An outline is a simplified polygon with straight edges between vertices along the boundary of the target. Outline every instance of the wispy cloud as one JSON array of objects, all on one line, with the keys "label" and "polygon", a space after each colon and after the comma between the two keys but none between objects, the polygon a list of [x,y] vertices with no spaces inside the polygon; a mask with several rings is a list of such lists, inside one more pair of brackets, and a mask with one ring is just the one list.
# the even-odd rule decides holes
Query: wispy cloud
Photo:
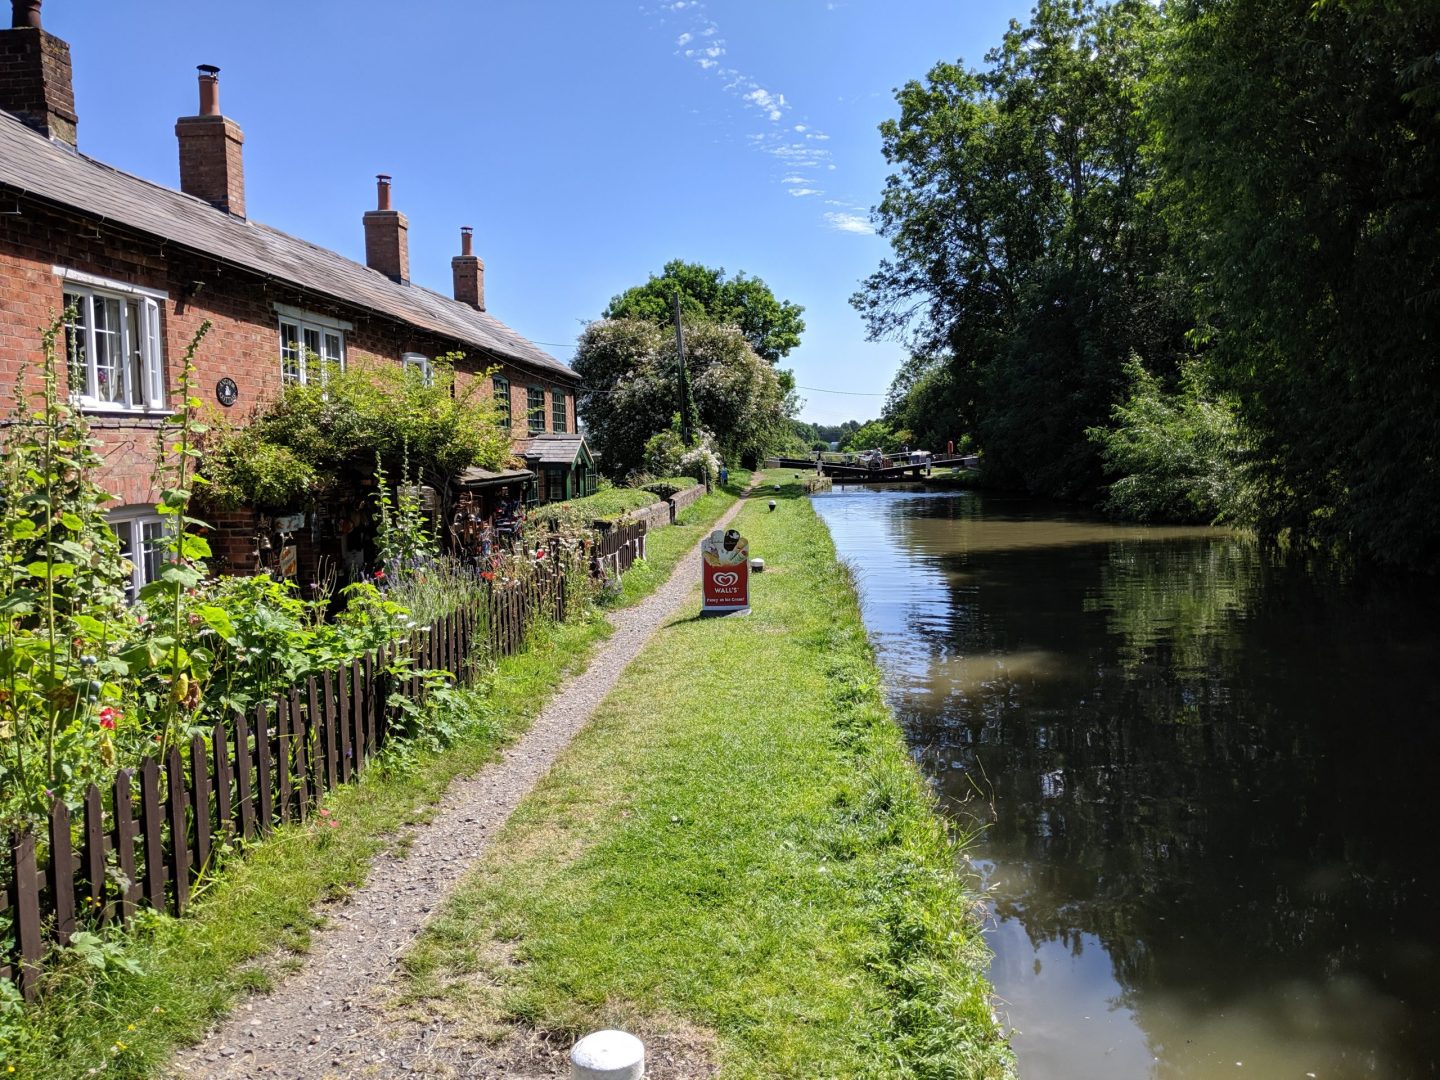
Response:
[{"label": "wispy cloud", "polygon": [[829,227],[837,231],[859,234],[872,235],[874,231],[869,222],[868,218],[862,215],[853,213],[830,211],[823,215]]},{"label": "wispy cloud", "polygon": [[[656,5],[647,9],[665,24],[676,24],[675,54],[696,65],[704,74],[715,79],[721,91],[735,100],[758,126],[745,135],[752,148],[771,157],[776,163],[776,179],[795,199],[827,195],[810,177],[817,173],[834,173],[838,169],[825,145],[831,137],[796,113],[795,106],[782,90],[763,84],[735,65],[717,23],[710,17],[705,0],[652,0]],[[871,229],[861,207],[839,200],[825,199],[826,203],[842,209],[822,215],[828,227],[842,232],[871,234]],[[833,2],[826,5],[828,11],[841,5]]]}]

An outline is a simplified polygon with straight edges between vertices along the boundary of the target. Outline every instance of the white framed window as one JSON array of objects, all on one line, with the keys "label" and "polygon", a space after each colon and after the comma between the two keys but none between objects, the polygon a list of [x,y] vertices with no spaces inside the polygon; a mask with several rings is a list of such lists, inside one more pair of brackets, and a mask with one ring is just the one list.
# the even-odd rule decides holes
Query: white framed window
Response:
[{"label": "white framed window", "polygon": [[164,544],[168,524],[149,506],[135,506],[110,511],[107,522],[119,539],[120,554],[129,563],[130,579],[126,586],[127,601],[135,603],[143,586],[157,579],[166,556]]},{"label": "white framed window", "polygon": [[166,294],[57,267],[55,271],[63,280],[63,300],[66,310],[64,343],[71,398],[79,407],[91,410],[136,411],[159,410],[166,407],[164,353],[160,329],[160,305]]},{"label": "white framed window", "polygon": [[344,332],[339,326],[317,318],[303,318],[283,312],[279,319],[279,343],[282,385],[308,385],[312,384],[325,385],[330,370],[344,370]]},{"label": "white framed window", "polygon": [[423,354],[408,352],[402,355],[403,366],[407,371],[413,369],[419,371],[424,385],[429,386],[433,384],[433,371],[430,359]]}]

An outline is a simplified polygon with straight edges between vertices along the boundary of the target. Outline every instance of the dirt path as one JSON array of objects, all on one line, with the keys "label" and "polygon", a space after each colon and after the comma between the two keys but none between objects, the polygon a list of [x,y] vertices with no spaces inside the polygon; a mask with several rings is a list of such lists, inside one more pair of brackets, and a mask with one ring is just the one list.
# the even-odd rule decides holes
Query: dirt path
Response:
[{"label": "dirt path", "polygon": [[[245,1002],[202,1042],[174,1058],[169,1076],[216,1078],[282,1077],[315,1080],[330,1077],[397,1075],[409,1070],[394,1057],[396,1047],[373,1037],[373,1021],[362,1006],[375,998],[430,915],[485,848],[488,841],[583,726],[657,628],[697,587],[693,549],[663,586],[639,604],[607,616],[616,630],[586,669],[566,682],[525,735],[505,750],[501,759],[451,786],[428,823],[416,827],[402,857],[379,856],[373,865],[365,885],[343,906],[330,911],[328,925],[315,933],[304,965],[270,992]],[[745,504],[742,498],[714,526],[725,527]]]}]

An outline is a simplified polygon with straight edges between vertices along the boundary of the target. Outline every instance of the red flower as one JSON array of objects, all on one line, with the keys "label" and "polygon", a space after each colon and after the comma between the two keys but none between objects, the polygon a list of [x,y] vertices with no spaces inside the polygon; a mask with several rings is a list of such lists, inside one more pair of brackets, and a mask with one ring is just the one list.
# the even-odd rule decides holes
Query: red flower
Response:
[{"label": "red flower", "polygon": [[385,573],[383,569],[376,571],[374,576],[377,581],[383,581],[385,578]]},{"label": "red flower", "polygon": [[115,730],[116,726],[116,722],[120,714],[117,710],[110,706],[106,706],[99,711],[99,723],[101,727],[107,730]]}]

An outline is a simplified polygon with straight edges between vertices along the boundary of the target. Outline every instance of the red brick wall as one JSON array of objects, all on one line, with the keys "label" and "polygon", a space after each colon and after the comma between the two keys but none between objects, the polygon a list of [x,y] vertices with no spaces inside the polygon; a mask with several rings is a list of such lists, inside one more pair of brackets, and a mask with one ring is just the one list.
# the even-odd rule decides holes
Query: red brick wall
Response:
[{"label": "red brick wall", "polygon": [[[183,251],[165,248],[159,241],[21,199],[21,214],[0,217],[0,391],[7,407],[22,369],[29,365],[29,385],[38,387],[40,328],[62,311],[63,283],[51,268],[57,266],[168,293],[161,317],[169,391],[177,392],[185,349],[203,320],[212,325],[196,357],[197,397],[237,423],[278,395],[281,385],[276,302],[353,323],[345,337],[347,364],[399,363],[403,352],[419,352],[431,358],[463,349],[458,345],[387,319],[338,304]],[[96,418],[96,435],[103,441],[106,463],[100,479],[118,498],[117,505],[153,503],[157,496],[152,481],[157,419],[127,416]],[[525,388],[532,383],[552,384],[510,364],[500,368],[512,385],[512,438],[526,439]],[[215,399],[215,384],[223,377],[233,378],[240,391],[235,407],[221,410]],[[478,357],[461,362],[461,381],[494,363]],[[572,393],[570,430],[574,430]],[[549,430],[549,394],[545,424]],[[491,393],[487,377],[483,393]]]}]

